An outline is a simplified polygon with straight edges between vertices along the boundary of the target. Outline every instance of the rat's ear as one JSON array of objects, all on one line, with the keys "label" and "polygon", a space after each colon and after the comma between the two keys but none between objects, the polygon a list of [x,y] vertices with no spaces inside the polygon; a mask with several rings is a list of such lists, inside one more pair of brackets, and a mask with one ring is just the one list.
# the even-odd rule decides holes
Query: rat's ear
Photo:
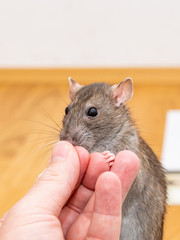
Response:
[{"label": "rat's ear", "polygon": [[79,84],[70,77],[68,78],[70,86],[69,91],[69,98],[72,100],[74,97],[76,93],[79,89],[83,87],[83,86]]},{"label": "rat's ear", "polygon": [[113,97],[115,101],[115,104],[116,106],[120,106],[121,103],[125,103],[129,100],[130,100],[133,94],[133,83],[131,78],[126,78],[124,81],[117,85],[113,85],[112,88]]}]

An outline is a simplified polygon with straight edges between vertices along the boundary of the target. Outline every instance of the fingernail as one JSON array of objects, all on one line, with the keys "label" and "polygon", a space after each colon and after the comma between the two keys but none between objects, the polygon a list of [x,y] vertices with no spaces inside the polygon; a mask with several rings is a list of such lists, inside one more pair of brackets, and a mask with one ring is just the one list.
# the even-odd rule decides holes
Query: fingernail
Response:
[{"label": "fingernail", "polygon": [[70,148],[68,143],[64,142],[58,142],[54,147],[52,152],[51,159],[50,161],[53,162],[59,160],[60,158],[62,159],[66,158],[69,152]]},{"label": "fingernail", "polygon": [[44,172],[48,169],[44,169],[38,176],[36,180],[36,183],[42,175],[44,173],[46,173]]}]

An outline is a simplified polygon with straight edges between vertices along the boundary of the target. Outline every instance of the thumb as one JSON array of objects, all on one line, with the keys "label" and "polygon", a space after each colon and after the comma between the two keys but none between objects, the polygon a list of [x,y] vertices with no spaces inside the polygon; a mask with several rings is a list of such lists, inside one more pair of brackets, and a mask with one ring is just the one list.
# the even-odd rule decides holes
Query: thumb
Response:
[{"label": "thumb", "polygon": [[38,179],[35,184],[26,195],[25,197],[20,200],[17,204],[21,208],[27,212],[31,211],[35,211],[39,213],[51,214],[57,216],[59,216],[61,210],[70,196],[78,180],[79,175],[80,171],[80,163],[78,155],[74,147],[70,143],[61,141],[57,143],[54,147],[52,153],[50,162],[47,168],[43,173]]}]

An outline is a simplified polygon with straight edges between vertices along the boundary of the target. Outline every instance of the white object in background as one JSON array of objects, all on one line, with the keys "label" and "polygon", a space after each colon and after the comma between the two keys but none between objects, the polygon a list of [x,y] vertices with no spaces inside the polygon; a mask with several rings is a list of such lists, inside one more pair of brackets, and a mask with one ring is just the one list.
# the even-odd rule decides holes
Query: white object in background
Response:
[{"label": "white object in background", "polygon": [[162,155],[162,163],[164,167],[167,172],[179,172],[180,174],[180,110],[169,110],[167,113],[165,130],[163,146]]},{"label": "white object in background", "polygon": [[167,190],[168,200],[167,198],[168,204],[169,205],[179,205],[180,203],[180,173],[167,173],[167,184],[168,182]]},{"label": "white object in background", "polygon": [[167,188],[168,200],[168,204],[171,205],[175,205],[180,204],[180,110],[171,110],[167,112],[165,131],[164,138],[162,156],[162,164],[166,171],[167,182],[168,184]]}]

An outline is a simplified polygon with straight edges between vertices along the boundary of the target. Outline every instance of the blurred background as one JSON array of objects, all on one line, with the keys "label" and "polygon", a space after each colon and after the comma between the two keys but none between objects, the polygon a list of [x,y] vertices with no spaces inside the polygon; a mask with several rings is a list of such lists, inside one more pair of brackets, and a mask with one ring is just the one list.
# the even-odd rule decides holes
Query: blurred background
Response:
[{"label": "blurred background", "polygon": [[0,66],[3,67],[59,67],[145,67],[179,67],[180,61],[180,51],[179,47],[180,37],[180,17],[179,12],[180,4],[178,0],[155,0],[149,1],[137,0],[135,1],[131,0],[121,1],[115,0],[111,1],[105,0],[94,1],[52,0],[33,0],[29,1],[17,0],[0,0]]},{"label": "blurred background", "polygon": [[[0,217],[24,195],[33,184],[38,175],[47,165],[52,146],[58,139],[65,108],[69,102],[68,95],[68,77],[70,76],[81,84],[87,84],[98,81],[102,81],[112,84],[118,84],[127,77],[132,77],[134,81],[134,97],[129,103],[133,116],[142,135],[165,165],[167,172],[172,174],[171,183],[175,181],[179,185],[180,157],[179,147],[180,141],[180,131],[178,122],[180,105],[180,16],[179,12],[180,4],[179,0],[153,0],[149,1],[137,0],[119,0],[80,1],[68,0],[33,0],[29,1],[19,0],[0,0],[0,151]],[[180,209],[177,192],[173,199],[171,194],[166,218],[164,239],[173,240],[180,239]],[[170,156],[173,151],[173,156],[170,160]]]}]

